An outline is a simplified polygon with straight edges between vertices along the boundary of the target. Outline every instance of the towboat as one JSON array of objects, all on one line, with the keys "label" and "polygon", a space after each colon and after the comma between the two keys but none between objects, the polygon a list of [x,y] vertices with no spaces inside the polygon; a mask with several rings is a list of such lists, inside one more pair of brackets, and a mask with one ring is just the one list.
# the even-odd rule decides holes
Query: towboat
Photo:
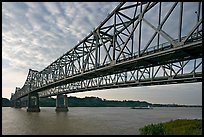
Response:
[{"label": "towboat", "polygon": [[131,109],[153,109],[153,107],[149,106],[145,107],[131,107]]}]

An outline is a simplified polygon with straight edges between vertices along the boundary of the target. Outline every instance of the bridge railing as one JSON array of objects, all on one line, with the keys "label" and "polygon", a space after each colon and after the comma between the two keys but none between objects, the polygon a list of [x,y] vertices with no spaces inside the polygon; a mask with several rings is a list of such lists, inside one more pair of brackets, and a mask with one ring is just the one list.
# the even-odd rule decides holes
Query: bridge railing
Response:
[{"label": "bridge railing", "polygon": [[[130,59],[139,57],[151,54],[162,51],[167,50],[173,48],[175,48],[168,42],[167,42],[154,46],[150,47],[145,50],[141,50],[140,53],[140,54],[139,56],[139,51],[133,53],[133,55],[129,55],[125,56],[125,58],[121,56],[119,59],[119,63],[120,62],[127,60],[131,60]],[[202,30],[199,31],[193,34],[192,35],[186,42],[187,43],[198,41],[202,40]],[[183,36],[181,39],[181,41],[185,39],[188,36]],[[179,40],[178,39],[174,39],[173,41],[179,43]],[[182,46],[181,44],[180,46]]]}]

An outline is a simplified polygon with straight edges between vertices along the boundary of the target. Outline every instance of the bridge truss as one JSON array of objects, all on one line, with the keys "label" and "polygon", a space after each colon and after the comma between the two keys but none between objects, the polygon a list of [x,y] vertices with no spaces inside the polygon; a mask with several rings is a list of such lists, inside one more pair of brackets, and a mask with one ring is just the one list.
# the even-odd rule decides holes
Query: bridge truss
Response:
[{"label": "bridge truss", "polygon": [[181,83],[196,82],[202,82],[202,2],[136,2],[132,3],[126,2],[122,2],[110,13],[104,21],[87,36],[75,46],[41,71],[38,71],[30,69],[23,88],[17,88],[11,99],[17,99],[27,96],[29,93],[38,92],[40,97],[55,96],[53,95],[63,94],[93,90],[113,88],[135,86],[142,86]]}]

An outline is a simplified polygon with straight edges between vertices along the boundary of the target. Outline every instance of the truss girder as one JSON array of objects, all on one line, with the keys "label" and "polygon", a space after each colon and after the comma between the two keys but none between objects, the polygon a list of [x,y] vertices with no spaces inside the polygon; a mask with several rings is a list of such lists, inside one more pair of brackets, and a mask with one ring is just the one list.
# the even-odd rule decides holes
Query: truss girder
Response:
[{"label": "truss girder", "polygon": [[143,86],[152,85],[173,84],[183,83],[196,82],[201,82],[202,80],[202,58],[197,58],[199,59],[195,59],[184,61],[176,62],[158,66],[154,66],[146,68],[139,69],[131,71],[124,72],[110,75],[102,76],[90,79],[83,80],[58,86],[39,92],[40,97],[45,97],[52,96],[58,94],[65,94],[79,92],[94,90],[105,89],[122,87]]},{"label": "truss girder", "polygon": [[[174,79],[183,70],[177,71],[169,68],[176,66],[172,63],[188,61],[202,57],[202,16],[200,15],[202,10],[202,2],[194,2],[190,3],[186,2],[139,2],[129,3],[122,2],[116,7],[100,25],[74,47],[44,69],[38,72],[30,69],[27,78],[23,87],[17,90],[13,95],[17,98],[21,97],[31,92],[39,92],[43,90],[47,90],[54,95],[59,91],[54,91],[53,88],[69,87],[71,90],[74,86],[82,88],[85,87],[90,87],[90,84],[100,86],[101,83],[111,84],[106,81],[125,79],[128,80],[122,76],[122,73],[127,73],[131,75],[131,79],[140,83],[140,79],[144,78],[147,73],[150,79],[155,78],[156,74],[151,73],[150,70],[156,66],[159,66],[164,72],[163,78],[170,77]],[[185,14],[185,11],[189,6],[197,4],[197,14]],[[191,19],[195,20],[194,25],[189,26],[187,30],[183,25],[188,23]],[[195,66],[190,75],[197,69]],[[166,69],[170,70],[171,74],[167,73]],[[177,24],[173,21],[178,18]],[[134,74],[141,74],[139,77]],[[71,89],[70,85],[74,85]],[[202,67],[202,60],[200,65]],[[176,30],[171,30],[176,28]]]}]

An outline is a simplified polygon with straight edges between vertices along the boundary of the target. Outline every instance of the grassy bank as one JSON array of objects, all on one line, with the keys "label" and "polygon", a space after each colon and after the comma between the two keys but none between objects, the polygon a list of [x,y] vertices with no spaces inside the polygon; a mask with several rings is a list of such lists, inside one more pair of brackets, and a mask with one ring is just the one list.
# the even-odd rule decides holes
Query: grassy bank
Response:
[{"label": "grassy bank", "polygon": [[155,124],[146,125],[145,127],[139,129],[141,135],[202,135],[202,119],[194,119],[190,120],[184,119],[179,119],[177,120],[173,120],[168,122]]}]

